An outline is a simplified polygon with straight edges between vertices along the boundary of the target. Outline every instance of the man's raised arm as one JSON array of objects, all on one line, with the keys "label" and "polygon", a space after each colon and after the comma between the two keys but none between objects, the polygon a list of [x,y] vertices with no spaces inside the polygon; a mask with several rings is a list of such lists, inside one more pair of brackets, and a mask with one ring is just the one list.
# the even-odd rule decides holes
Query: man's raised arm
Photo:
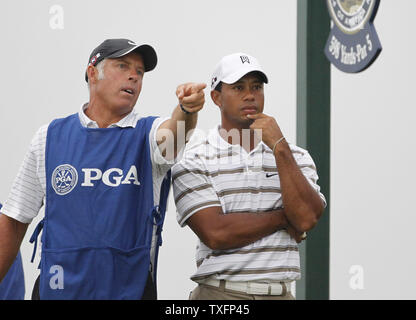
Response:
[{"label": "man's raised arm", "polygon": [[204,89],[206,88],[206,84],[202,83],[186,83],[177,87],[176,93],[179,102],[174,110],[170,119],[161,124],[156,134],[156,139],[162,154],[167,160],[171,160],[175,159],[178,153],[186,143],[186,139],[189,132],[196,127],[198,116],[198,112],[202,109],[205,102]]}]

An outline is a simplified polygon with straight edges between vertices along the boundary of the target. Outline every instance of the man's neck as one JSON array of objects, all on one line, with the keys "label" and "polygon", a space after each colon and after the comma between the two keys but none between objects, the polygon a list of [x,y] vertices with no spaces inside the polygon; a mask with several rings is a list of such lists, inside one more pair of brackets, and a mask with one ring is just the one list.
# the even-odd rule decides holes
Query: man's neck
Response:
[{"label": "man's neck", "polygon": [[95,101],[90,101],[87,107],[84,112],[88,118],[94,121],[98,124],[99,128],[108,128],[110,125],[118,122],[131,112],[133,110],[123,113],[117,113],[113,112],[111,108],[106,107],[101,104],[99,104]]}]

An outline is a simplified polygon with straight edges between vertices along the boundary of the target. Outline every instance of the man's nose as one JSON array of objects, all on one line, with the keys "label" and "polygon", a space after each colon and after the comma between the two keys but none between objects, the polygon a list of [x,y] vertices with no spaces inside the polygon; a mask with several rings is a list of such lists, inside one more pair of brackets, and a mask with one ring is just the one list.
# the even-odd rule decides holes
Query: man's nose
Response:
[{"label": "man's nose", "polygon": [[129,76],[129,80],[132,81],[137,82],[139,77],[138,72],[136,70],[132,69],[131,71],[130,69]]},{"label": "man's nose", "polygon": [[246,91],[245,89],[244,100],[246,100],[251,101],[255,99],[255,97],[253,91],[251,89],[247,89]]},{"label": "man's nose", "polygon": [[137,82],[138,80],[138,76],[136,72],[132,72],[131,74],[130,72],[129,79],[131,81]]}]

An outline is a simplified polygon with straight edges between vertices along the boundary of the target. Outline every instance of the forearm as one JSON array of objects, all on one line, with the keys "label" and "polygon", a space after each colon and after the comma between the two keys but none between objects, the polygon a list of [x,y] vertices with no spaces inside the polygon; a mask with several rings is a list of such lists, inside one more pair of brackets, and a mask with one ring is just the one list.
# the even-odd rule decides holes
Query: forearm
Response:
[{"label": "forearm", "polygon": [[163,156],[169,160],[173,160],[177,155],[179,151],[183,148],[186,143],[191,137],[187,135],[196,127],[198,117],[198,113],[187,114],[181,110],[179,104],[174,110],[170,118],[161,125],[157,133],[157,141],[161,152]]},{"label": "forearm", "polygon": [[185,138],[189,139],[191,137],[188,137],[188,133],[196,127],[198,118],[198,112],[191,113],[187,114],[188,113],[183,112],[179,105],[174,109],[174,110],[171,117],[172,121],[172,129],[175,134],[174,135],[176,138],[178,134],[182,134],[179,129],[181,128],[181,125],[183,125],[185,134],[184,137]]},{"label": "forearm", "polygon": [[157,142],[161,151],[166,160],[173,160],[189,139],[188,133],[196,126],[198,116],[197,113],[202,109],[205,102],[204,91],[206,84],[202,83],[186,83],[177,87],[176,93],[179,103],[174,110],[170,119],[162,124],[157,133]]},{"label": "forearm", "polygon": [[315,191],[302,173],[298,166],[286,141],[284,140],[275,148],[275,157],[281,185],[283,203],[286,216],[291,225],[298,231],[303,232],[310,230],[315,226],[323,211],[323,203],[317,192]]},{"label": "forearm", "polygon": [[[230,249],[242,247],[256,241],[277,231],[286,227],[288,222],[284,214],[283,210],[275,210],[270,212],[258,213],[229,213],[222,216],[224,227],[220,229],[222,236],[223,242],[221,245],[221,249]],[[239,215],[238,219],[235,215]]]},{"label": "forearm", "polygon": [[27,225],[21,223],[2,214],[0,217],[0,281],[4,278],[15,259],[17,255],[23,238],[27,228]]},{"label": "forearm", "polygon": [[257,213],[248,212],[244,213],[226,213],[228,214],[219,213],[215,218],[210,220],[210,226],[200,224],[200,228],[191,222],[188,222],[189,225],[205,244],[212,249],[219,250],[233,249],[245,246],[286,227],[288,224],[283,209]]}]

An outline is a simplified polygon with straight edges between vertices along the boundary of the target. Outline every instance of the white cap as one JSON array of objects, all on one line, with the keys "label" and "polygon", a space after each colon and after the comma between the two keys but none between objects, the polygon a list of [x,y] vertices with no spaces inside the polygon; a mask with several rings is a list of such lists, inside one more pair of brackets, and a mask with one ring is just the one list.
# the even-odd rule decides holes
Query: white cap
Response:
[{"label": "white cap", "polygon": [[256,71],[260,72],[264,78],[263,81],[268,84],[268,79],[265,73],[259,63],[257,59],[247,54],[243,53],[235,53],[230,55],[223,57],[216,67],[212,77],[211,86],[211,91],[213,91],[220,82],[231,84],[236,82],[240,79],[247,74],[251,72]]}]

